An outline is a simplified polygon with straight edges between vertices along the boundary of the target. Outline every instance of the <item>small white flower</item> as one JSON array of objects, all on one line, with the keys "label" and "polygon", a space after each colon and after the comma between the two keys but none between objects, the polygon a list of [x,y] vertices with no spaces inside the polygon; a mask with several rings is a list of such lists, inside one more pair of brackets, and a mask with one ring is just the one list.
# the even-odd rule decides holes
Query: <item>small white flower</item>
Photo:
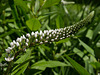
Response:
[{"label": "small white flower", "polygon": [[44,32],[41,36],[45,37],[43,36],[45,36]]},{"label": "small white flower", "polygon": [[35,33],[34,37],[37,38],[37,34]]},{"label": "small white flower", "polygon": [[9,50],[12,50],[12,47],[8,47]]},{"label": "small white flower", "polygon": [[13,43],[16,44],[15,40],[13,40]]},{"label": "small white flower", "polygon": [[52,43],[54,40],[55,39],[51,39]]},{"label": "small white flower", "polygon": [[34,32],[32,32],[31,35],[34,36]]},{"label": "small white flower", "polygon": [[65,37],[70,37],[68,35]]},{"label": "small white flower", "polygon": [[29,42],[29,39],[26,39],[26,42]]},{"label": "small white flower", "polygon": [[16,46],[15,45],[11,47],[12,49]]},{"label": "small white flower", "polygon": [[55,34],[53,34],[53,37],[55,37]]},{"label": "small white flower", "polygon": [[54,39],[57,40],[57,37]]},{"label": "small white flower", "polygon": [[59,38],[62,40],[64,38]]},{"label": "small white flower", "polygon": [[62,35],[65,36],[65,34]]},{"label": "small white flower", "polygon": [[22,39],[21,38],[17,38],[16,42],[17,41],[18,42],[22,42]]},{"label": "small white flower", "polygon": [[17,47],[20,45],[17,41],[16,44]]},{"label": "small white flower", "polygon": [[38,39],[35,39],[35,42],[38,42]]},{"label": "small white flower", "polygon": [[27,32],[26,37],[30,37],[30,34],[28,33]]},{"label": "small white flower", "polygon": [[43,42],[40,42],[40,44],[43,44]]},{"label": "small white flower", "polygon": [[58,35],[55,37],[58,38],[60,36]]},{"label": "small white flower", "polygon": [[65,31],[63,31],[63,34],[65,34]]},{"label": "small white flower", "polygon": [[45,43],[49,42],[47,41],[46,39]]},{"label": "small white flower", "polygon": [[44,30],[44,34],[48,33],[48,30]]},{"label": "small white flower", "polygon": [[5,60],[9,62],[13,60],[14,58],[14,56],[12,57],[5,58]]},{"label": "small white flower", "polygon": [[49,32],[47,32],[47,35],[49,35]]},{"label": "small white flower", "polygon": [[66,28],[66,26],[64,29],[65,32]]},{"label": "small white flower", "polygon": [[15,45],[14,44],[12,41],[10,44],[11,47]]},{"label": "small white flower", "polygon": [[64,39],[66,37],[61,37]]},{"label": "small white flower", "polygon": [[34,33],[38,35],[40,33],[37,31]]},{"label": "small white flower", "polygon": [[40,36],[40,40],[44,39],[42,38],[44,37]]},{"label": "small white flower", "polygon": [[49,37],[53,36],[51,35],[50,33]]},{"label": "small white flower", "polygon": [[50,37],[46,37],[47,41],[49,38]]},{"label": "small white flower", "polygon": [[11,50],[9,49],[5,49],[7,53],[10,53]]},{"label": "small white flower", "polygon": [[26,44],[27,47],[28,45],[28,43],[24,43]]},{"label": "small white flower", "polygon": [[26,38],[23,34],[22,39],[26,39]]},{"label": "small white flower", "polygon": [[59,32],[56,33],[59,35]]},{"label": "small white flower", "polygon": [[39,34],[42,35],[43,32],[41,30]]}]

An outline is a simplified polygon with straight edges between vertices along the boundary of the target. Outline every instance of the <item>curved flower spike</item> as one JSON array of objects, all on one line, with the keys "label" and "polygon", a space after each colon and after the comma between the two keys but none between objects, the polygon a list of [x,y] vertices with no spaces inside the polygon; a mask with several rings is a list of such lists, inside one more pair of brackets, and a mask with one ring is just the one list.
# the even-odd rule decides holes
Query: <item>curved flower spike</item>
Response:
[{"label": "curved flower spike", "polygon": [[[25,51],[26,49],[27,48],[34,45],[39,44],[50,43],[61,40],[62,39],[68,38],[69,37],[74,34],[81,28],[85,25],[86,25],[90,22],[91,22],[92,19],[94,15],[94,11],[92,11],[88,16],[79,22],[71,26],[63,28],[52,30],[46,30],[38,32],[39,31],[33,32],[32,31],[31,36],[28,32],[26,35],[26,38],[24,35],[19,38],[17,38],[16,42],[15,39],[12,43],[11,41],[11,47],[7,47],[9,48],[5,49],[6,51],[6,54],[7,52],[9,56],[10,54],[10,52],[13,51],[14,53],[13,49],[14,51],[16,47],[17,49],[21,48],[22,51]],[[11,61],[15,58],[14,57],[10,58],[8,55],[8,57],[4,59],[7,61]],[[16,54],[15,52],[14,54]]]}]

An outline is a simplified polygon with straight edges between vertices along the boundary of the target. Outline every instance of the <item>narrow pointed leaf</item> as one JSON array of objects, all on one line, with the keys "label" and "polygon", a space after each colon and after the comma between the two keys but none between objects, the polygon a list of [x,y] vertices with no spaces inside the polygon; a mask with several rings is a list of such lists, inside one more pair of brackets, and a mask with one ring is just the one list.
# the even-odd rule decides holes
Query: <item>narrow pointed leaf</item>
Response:
[{"label": "narrow pointed leaf", "polygon": [[72,65],[78,72],[80,75],[90,75],[86,70],[86,69],[79,64],[68,56],[66,54],[66,57]]}]

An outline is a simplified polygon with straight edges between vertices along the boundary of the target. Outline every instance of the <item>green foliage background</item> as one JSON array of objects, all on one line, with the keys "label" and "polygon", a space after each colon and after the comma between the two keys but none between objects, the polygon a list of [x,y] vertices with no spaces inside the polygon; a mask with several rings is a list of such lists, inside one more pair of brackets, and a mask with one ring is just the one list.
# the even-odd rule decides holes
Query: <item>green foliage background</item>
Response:
[{"label": "green foliage background", "polygon": [[[0,63],[6,63],[6,66],[0,65],[0,75],[10,75],[8,74],[15,75],[80,75],[98,75],[100,67],[100,18],[100,10],[99,1],[96,5],[96,2],[89,0],[89,3],[85,0],[81,0],[83,2],[79,2],[81,1],[79,0],[75,0],[76,3],[72,4],[64,4],[59,0],[0,0]],[[21,53],[11,62],[6,62],[4,58],[5,58],[5,49],[10,46],[10,42],[11,42],[22,35],[27,33],[31,33],[31,31],[57,29],[66,27],[72,25],[81,20],[88,15],[91,11],[95,11],[95,15],[92,22],[88,25],[83,28],[77,33],[73,37],[67,38],[63,40],[56,42],[51,43],[53,44],[45,44],[37,46],[33,46],[33,47],[27,49],[26,52]],[[68,2],[70,1],[68,0],[64,0]]]}]

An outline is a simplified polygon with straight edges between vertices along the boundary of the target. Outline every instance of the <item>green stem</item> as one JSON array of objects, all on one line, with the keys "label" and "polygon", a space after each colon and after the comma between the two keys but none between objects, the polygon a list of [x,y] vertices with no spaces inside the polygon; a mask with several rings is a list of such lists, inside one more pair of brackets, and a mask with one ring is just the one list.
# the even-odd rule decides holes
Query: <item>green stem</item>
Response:
[{"label": "green stem", "polygon": [[7,69],[4,75],[9,75],[9,73],[11,69],[11,64],[12,62],[13,61],[9,62]]}]

